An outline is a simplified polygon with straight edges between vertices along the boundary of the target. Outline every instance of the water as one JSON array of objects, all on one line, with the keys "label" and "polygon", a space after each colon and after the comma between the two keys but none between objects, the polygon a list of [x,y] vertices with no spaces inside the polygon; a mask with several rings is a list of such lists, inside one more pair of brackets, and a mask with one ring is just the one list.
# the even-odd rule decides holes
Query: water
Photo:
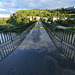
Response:
[{"label": "water", "polygon": [[75,64],[72,63],[62,55],[59,51],[54,45],[48,35],[46,31],[42,29],[38,28],[40,27],[40,22],[37,22],[36,25],[35,29],[30,31],[30,32],[18,48],[6,58],[2,61],[0,63],[0,75],[75,75]]}]

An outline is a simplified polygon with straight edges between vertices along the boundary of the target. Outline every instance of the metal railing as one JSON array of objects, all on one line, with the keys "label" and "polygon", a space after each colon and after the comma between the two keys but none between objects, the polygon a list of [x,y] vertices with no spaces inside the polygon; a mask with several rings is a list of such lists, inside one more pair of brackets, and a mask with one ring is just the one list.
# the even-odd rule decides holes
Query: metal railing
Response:
[{"label": "metal railing", "polygon": [[8,41],[14,38],[19,35],[25,30],[32,24],[34,23],[33,21],[33,23],[25,25],[24,25],[14,28],[8,30],[0,31],[0,45],[7,42]]},{"label": "metal railing", "polygon": [[1,61],[9,55],[19,46],[26,36],[28,34],[35,24],[34,22],[32,25],[28,24],[29,25],[25,25],[15,28],[3,31],[0,31],[0,61]]},{"label": "metal railing", "polygon": [[75,63],[75,31],[71,31],[64,29],[57,28],[57,27],[50,24],[46,23],[43,22],[43,24],[47,32],[55,45],[66,57],[74,63]]}]

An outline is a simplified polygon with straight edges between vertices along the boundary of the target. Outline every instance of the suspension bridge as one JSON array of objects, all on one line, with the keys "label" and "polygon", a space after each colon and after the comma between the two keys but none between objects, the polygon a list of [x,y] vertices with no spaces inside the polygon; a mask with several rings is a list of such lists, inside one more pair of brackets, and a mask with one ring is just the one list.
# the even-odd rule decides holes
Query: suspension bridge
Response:
[{"label": "suspension bridge", "polygon": [[[75,75],[75,33],[74,31],[70,31],[62,29],[60,29],[50,24],[45,23],[40,21],[37,22],[30,25],[25,25],[15,28],[3,31],[0,32],[0,75]],[[43,27],[40,26],[43,25]]]}]

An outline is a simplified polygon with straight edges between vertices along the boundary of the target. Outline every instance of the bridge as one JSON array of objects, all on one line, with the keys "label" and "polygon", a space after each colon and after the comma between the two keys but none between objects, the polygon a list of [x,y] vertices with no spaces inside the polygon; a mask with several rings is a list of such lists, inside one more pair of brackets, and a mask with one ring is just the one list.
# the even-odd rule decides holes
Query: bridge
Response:
[{"label": "bridge", "polygon": [[3,31],[0,32],[0,75],[75,75],[75,33],[74,31],[70,31],[62,29],[60,29],[53,25],[39,21],[31,24],[21,26],[16,28],[11,29]]}]

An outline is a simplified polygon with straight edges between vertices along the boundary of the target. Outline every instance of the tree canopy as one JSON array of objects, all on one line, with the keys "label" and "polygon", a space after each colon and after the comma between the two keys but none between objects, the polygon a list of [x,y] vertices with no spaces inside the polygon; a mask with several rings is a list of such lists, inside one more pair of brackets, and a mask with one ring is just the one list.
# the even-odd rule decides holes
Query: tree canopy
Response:
[{"label": "tree canopy", "polygon": [[[38,16],[42,19],[44,17],[46,17],[50,19],[51,17],[56,16],[60,18],[65,17],[69,17],[67,18],[72,17],[68,14],[72,13],[74,13],[68,10],[66,10],[63,8],[60,9],[56,9],[52,10],[46,9],[39,9],[25,10],[20,10],[15,13],[11,14],[9,19],[3,18],[4,19],[0,19],[0,25],[5,24],[12,24],[13,26],[17,26],[25,24],[31,22],[29,18],[26,17],[28,16]],[[35,21],[36,19],[35,18],[31,21]]]}]

